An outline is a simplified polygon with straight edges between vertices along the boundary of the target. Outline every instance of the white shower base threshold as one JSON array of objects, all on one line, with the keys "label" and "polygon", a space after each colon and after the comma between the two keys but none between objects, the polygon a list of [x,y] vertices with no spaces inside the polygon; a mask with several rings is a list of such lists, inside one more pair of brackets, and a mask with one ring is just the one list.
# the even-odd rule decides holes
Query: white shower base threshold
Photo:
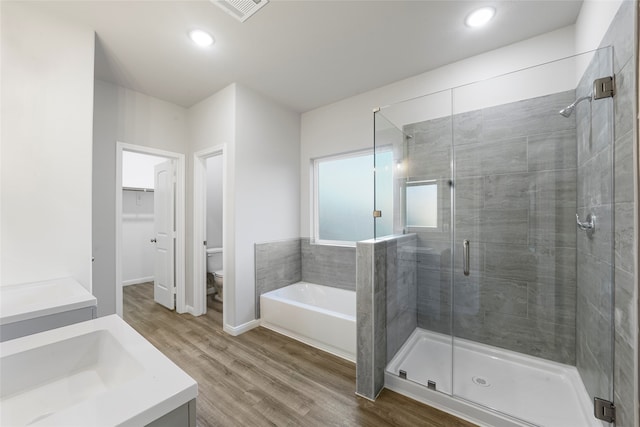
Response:
[{"label": "white shower base threshold", "polygon": [[[487,414],[502,419],[501,425],[536,425],[548,427],[601,427],[605,424],[593,417],[593,406],[575,367],[495,347],[457,338],[453,348],[450,336],[436,333],[417,328],[408,339],[388,365],[385,380],[386,387],[447,411],[447,401],[452,400],[452,413],[482,424],[495,425],[496,421],[483,420],[475,404],[488,408]],[[436,392],[426,388],[428,381],[436,382]],[[513,423],[494,411],[516,418]],[[406,372],[406,380],[400,380],[400,370]],[[475,413],[465,415],[465,406]],[[413,383],[421,384],[425,387],[416,387]]]}]

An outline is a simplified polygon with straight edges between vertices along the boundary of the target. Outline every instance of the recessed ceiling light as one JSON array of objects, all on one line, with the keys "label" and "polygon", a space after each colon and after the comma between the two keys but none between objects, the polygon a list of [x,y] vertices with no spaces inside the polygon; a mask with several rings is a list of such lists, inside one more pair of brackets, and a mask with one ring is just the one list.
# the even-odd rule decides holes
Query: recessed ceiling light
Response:
[{"label": "recessed ceiling light", "polygon": [[479,9],[478,9],[468,15],[465,20],[466,25],[473,28],[482,26],[486,24],[494,17],[496,10],[492,7],[484,7]]},{"label": "recessed ceiling light", "polygon": [[206,47],[212,45],[214,42],[214,38],[208,33],[202,30],[197,29],[189,32],[189,36],[192,41],[196,44],[201,47]]}]

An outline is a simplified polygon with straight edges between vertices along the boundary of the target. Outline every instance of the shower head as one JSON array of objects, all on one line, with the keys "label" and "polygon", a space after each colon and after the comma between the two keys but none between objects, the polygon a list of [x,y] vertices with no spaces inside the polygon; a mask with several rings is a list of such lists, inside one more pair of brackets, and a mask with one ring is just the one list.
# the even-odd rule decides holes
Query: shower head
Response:
[{"label": "shower head", "polygon": [[559,114],[566,118],[570,117],[573,112],[574,111],[576,106],[581,102],[587,99],[590,103],[592,99],[592,95],[587,96],[581,97],[574,101],[573,103],[559,111]]}]

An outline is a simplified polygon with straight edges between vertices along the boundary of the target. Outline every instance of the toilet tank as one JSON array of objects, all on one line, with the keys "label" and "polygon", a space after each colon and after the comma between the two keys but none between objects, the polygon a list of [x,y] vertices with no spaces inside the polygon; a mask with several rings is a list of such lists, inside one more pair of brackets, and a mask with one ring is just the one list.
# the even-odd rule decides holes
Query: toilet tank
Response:
[{"label": "toilet tank", "polygon": [[207,248],[206,252],[207,254],[207,272],[212,273],[216,271],[221,271],[223,268],[223,248]]}]

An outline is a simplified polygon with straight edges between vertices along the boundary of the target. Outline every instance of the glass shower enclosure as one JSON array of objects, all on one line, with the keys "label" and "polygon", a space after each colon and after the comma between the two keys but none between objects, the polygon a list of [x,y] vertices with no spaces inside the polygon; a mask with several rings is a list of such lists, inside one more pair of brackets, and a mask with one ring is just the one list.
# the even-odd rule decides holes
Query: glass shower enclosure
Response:
[{"label": "glass shower enclosure", "polygon": [[393,156],[393,174],[376,174],[375,209],[383,213],[376,221],[376,239],[401,234],[411,242],[398,249],[395,280],[387,280],[386,327],[387,355],[386,374],[423,386],[426,393],[439,392],[530,426],[603,425],[593,415],[594,397],[613,402],[613,174],[613,98],[594,98],[594,80],[612,75],[612,50],[606,48],[385,107],[374,113],[375,155]]}]

